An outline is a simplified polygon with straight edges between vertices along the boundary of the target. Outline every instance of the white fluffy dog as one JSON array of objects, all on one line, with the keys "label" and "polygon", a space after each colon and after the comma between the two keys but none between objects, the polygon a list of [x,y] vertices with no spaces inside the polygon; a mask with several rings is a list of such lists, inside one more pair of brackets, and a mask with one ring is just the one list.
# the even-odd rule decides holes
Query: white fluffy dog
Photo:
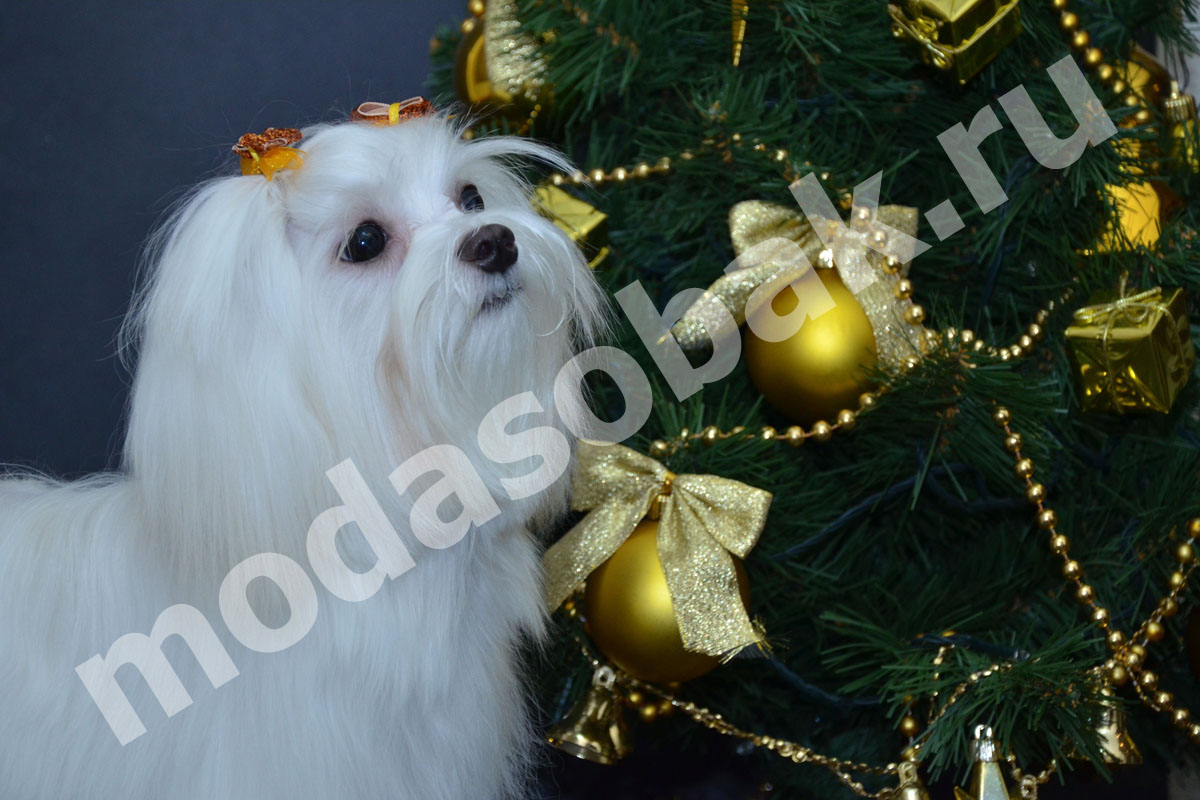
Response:
[{"label": "white fluffy dog", "polygon": [[565,168],[560,157],[528,141],[494,137],[468,142],[441,116],[429,115],[391,125],[349,122],[306,129],[301,169],[218,178],[199,187],[180,207],[151,247],[151,273],[127,325],[140,350],[122,472],[68,484],[17,476],[0,482],[0,792],[6,800],[41,798],[390,798],[479,800],[519,795],[533,744],[520,681],[519,644],[544,626],[538,547],[533,532],[564,507],[570,449],[562,432],[583,401],[554,396],[555,376],[601,321],[603,300],[576,246],[529,206],[529,188],[514,175],[513,161],[532,157]]}]

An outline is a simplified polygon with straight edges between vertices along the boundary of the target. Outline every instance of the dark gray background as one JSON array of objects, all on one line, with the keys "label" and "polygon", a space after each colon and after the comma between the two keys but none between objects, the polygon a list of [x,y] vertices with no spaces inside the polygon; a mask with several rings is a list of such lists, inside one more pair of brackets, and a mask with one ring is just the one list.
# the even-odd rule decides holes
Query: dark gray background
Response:
[{"label": "dark gray background", "polygon": [[169,203],[181,190],[235,163],[228,147],[243,133],[271,126],[292,127],[343,114],[363,100],[394,101],[423,92],[430,40],[437,25],[466,17],[466,0],[367,2],[92,2],[88,0],[10,1],[0,4],[0,240],[0,460],[61,475],[77,475],[117,464],[129,379],[115,359],[114,335],[129,303],[139,249]]}]

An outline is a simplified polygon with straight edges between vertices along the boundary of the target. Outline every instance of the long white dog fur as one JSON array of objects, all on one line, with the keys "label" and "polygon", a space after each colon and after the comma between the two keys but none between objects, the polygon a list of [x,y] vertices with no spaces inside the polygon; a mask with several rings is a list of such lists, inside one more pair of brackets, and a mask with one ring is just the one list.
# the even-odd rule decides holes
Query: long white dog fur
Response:
[{"label": "long white dog fur", "polygon": [[[528,141],[497,137],[466,142],[446,119],[432,115],[388,127],[353,121],[305,130],[303,167],[273,176],[226,176],[203,184],[182,203],[150,247],[150,269],[125,331],[139,353],[121,471],[70,484],[11,474],[0,489],[0,798],[372,798],[480,800],[521,795],[535,737],[526,714],[518,649],[544,627],[537,530],[565,509],[567,475],[528,497],[511,500],[513,480],[562,466],[561,433],[580,403],[552,395],[557,371],[603,322],[603,299],[575,245],[529,206],[529,188],[516,177],[512,163],[533,157],[566,168],[559,156]],[[379,590],[359,603],[341,599],[314,580],[305,536],[321,514],[346,502],[325,473],[348,460],[369,487],[415,563],[385,579],[362,518],[341,527],[336,551],[354,571],[379,578]],[[445,476],[434,469],[402,493],[388,477],[405,460],[441,444],[464,453],[501,512],[450,546],[430,548],[413,536],[411,515],[420,496],[445,523],[480,499],[438,493]],[[242,592],[261,625],[288,631],[307,585],[315,585],[317,617],[309,633],[280,652],[254,652],[230,632],[217,593],[232,567],[260,553],[277,553],[305,567],[298,581],[255,579]],[[89,663],[94,680],[119,661],[108,649],[125,634],[150,634],[164,609],[194,607],[200,614],[170,616],[156,631],[167,660],[121,667],[115,680],[144,731],[122,745],[75,667]],[[486,223],[514,231],[518,261],[504,274],[480,271],[458,257],[462,240]],[[528,391],[523,409],[541,408],[511,424],[526,438],[510,464],[476,435],[482,420],[497,404]],[[364,220],[376,221],[389,237],[383,254],[363,264],[338,259],[348,236]],[[164,704],[150,686],[172,688],[166,664],[190,696]],[[477,186],[484,209],[464,211],[456,202],[466,184]],[[228,656],[196,655],[209,624]],[[325,515],[334,528],[348,518]]]}]

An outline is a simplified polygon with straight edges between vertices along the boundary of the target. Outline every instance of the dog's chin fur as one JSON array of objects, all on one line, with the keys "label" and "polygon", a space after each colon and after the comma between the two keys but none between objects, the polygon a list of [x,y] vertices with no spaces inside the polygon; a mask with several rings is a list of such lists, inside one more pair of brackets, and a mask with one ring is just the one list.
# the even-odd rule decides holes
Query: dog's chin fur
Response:
[{"label": "dog's chin fur", "polygon": [[[537,530],[564,509],[568,474],[547,490],[514,503],[501,482],[534,471],[536,458],[500,465],[483,455],[475,436],[483,415],[509,396],[532,391],[545,412],[513,426],[563,426],[580,409],[551,395],[557,371],[602,323],[602,299],[575,245],[529,207],[529,188],[513,176],[513,161],[533,157],[566,168],[557,155],[526,141],[501,138],[464,142],[444,119],[431,116],[390,127],[356,123],[318,126],[305,131],[303,168],[263,177],[223,177],[202,185],[182,203],[148,251],[150,270],[125,332],[139,353],[122,471],[67,485],[20,475],[0,482],[0,798],[493,798],[519,796],[533,747],[520,678],[519,648],[544,628]],[[304,537],[315,517],[341,502],[324,472],[352,458],[417,562],[362,603],[344,602],[317,585],[319,611],[314,628],[292,648],[273,654],[254,653],[228,634],[217,606],[218,589],[231,566],[261,552],[281,553],[308,567]],[[173,604],[191,604],[208,618],[241,674],[215,690],[178,636],[163,647],[194,702],[169,719],[137,671],[125,666],[117,677],[148,732],[121,747],[74,670],[126,633],[148,633],[159,614]],[[406,457],[440,443],[465,451],[502,513],[446,550],[423,548],[407,528],[412,501],[432,476],[401,497],[387,477]],[[513,230],[520,258],[503,277],[461,264],[455,253],[464,235],[491,222]],[[390,239],[383,255],[367,264],[348,264],[337,257],[351,229],[366,219],[382,224]],[[249,586],[250,601],[265,624],[282,625],[291,613],[279,590],[260,580]],[[375,563],[356,527],[339,534],[342,557],[361,571]],[[472,214],[454,204],[465,183],[476,184],[487,207]]]}]

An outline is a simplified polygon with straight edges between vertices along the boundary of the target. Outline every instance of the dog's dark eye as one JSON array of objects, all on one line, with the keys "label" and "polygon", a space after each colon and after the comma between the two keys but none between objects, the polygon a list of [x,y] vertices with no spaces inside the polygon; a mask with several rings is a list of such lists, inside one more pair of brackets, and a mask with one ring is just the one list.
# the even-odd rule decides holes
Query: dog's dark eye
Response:
[{"label": "dog's dark eye", "polygon": [[377,257],[383,250],[387,242],[387,238],[381,226],[373,222],[364,222],[355,228],[343,248],[340,255],[341,260],[353,263],[360,263],[369,261]]},{"label": "dog's dark eye", "polygon": [[475,185],[471,184],[467,184],[462,188],[458,204],[461,210],[465,212],[475,212],[484,210],[484,202]]}]

